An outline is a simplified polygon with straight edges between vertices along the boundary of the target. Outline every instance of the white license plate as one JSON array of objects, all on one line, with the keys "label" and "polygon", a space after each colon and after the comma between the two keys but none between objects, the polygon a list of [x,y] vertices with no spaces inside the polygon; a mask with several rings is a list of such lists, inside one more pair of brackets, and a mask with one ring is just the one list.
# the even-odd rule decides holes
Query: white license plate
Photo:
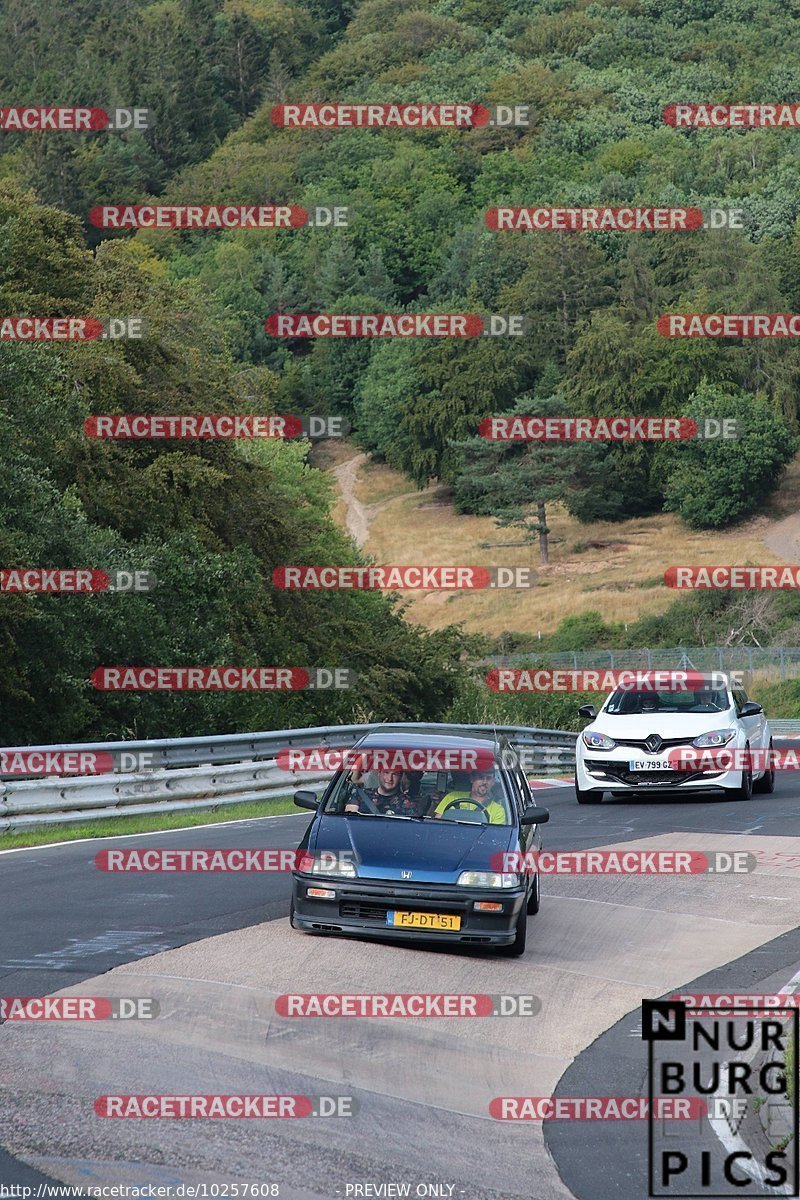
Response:
[{"label": "white license plate", "polygon": [[675,764],[671,762],[666,758],[652,759],[629,760],[629,771],[634,772],[663,771],[671,771],[676,769]]}]

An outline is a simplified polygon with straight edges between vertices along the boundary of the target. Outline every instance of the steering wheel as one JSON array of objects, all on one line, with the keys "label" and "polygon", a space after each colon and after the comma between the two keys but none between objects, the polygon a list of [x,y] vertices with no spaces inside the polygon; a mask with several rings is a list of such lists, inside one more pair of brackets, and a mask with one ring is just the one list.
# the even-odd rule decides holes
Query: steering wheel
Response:
[{"label": "steering wheel", "polygon": [[490,823],[490,816],[487,807],[482,803],[469,797],[459,799],[455,799],[449,802],[442,811],[441,817],[444,818],[449,809],[467,804],[471,805],[478,809],[486,819],[486,823]]}]

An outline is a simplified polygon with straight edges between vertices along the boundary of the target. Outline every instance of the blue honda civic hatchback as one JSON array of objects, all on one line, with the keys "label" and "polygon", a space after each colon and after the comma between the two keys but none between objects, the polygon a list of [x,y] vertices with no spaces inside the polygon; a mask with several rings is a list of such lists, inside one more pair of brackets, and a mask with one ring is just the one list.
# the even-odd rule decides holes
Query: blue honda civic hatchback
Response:
[{"label": "blue honda civic hatchback", "polygon": [[310,933],[407,940],[425,939],[451,944],[494,946],[503,954],[517,956],[525,951],[528,915],[539,911],[540,887],[534,854],[541,848],[540,826],[549,821],[549,811],[536,805],[514,749],[504,738],[459,731],[394,727],[370,733],[353,748],[320,799],[312,790],[297,791],[294,803],[315,813],[301,842],[298,869],[294,872],[290,918],[293,927]]}]

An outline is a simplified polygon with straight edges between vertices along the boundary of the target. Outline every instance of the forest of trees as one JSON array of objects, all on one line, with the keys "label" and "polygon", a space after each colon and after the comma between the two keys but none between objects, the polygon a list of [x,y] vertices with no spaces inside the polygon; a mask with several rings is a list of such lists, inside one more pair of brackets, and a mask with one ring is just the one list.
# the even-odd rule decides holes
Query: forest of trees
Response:
[{"label": "forest of trees", "polygon": [[[140,133],[4,134],[0,147],[0,308],[4,314],[138,313],[147,317],[151,335],[141,342],[63,346],[2,344],[0,560],[41,565],[105,564],[152,569],[162,583],[153,595],[2,599],[0,692],[6,744],[125,734],[165,735],[377,717],[441,717],[459,703],[467,644],[456,630],[431,636],[405,623],[397,604],[376,594],[280,594],[268,586],[273,566],[288,562],[356,562],[358,554],[332,522],[330,486],[299,444],[87,443],[81,425],[89,413],[250,411],[342,414],[363,447],[422,485],[437,479],[451,486],[458,509],[524,522],[539,493],[550,501],[568,469],[576,484],[563,497],[579,520],[613,519],[670,509],[691,526],[720,527],[756,511],[776,486],[797,445],[799,364],[792,340],[666,339],[655,328],[661,312],[800,312],[800,130],[680,130],[664,124],[663,107],[679,101],[800,101],[800,76],[783,55],[800,30],[800,6],[775,0],[349,0],[79,0],[57,9],[10,0],[0,14],[0,90],[8,102],[147,107],[153,123]],[[483,416],[516,411],[600,415],[735,415],[744,435],[739,443],[604,446],[554,465],[538,446],[481,446],[474,437]],[[352,665],[362,680],[352,694],[158,696],[94,694],[87,677],[99,662]],[[89,224],[92,207],[155,198],[171,203],[258,202],[348,206],[347,229],[107,234]],[[530,128],[314,131],[275,128],[269,116],[273,103],[322,99],[530,104]],[[276,340],[263,331],[270,312],[402,310],[526,314],[525,336],[460,340]],[[486,228],[484,213],[494,205],[630,203],[743,209],[744,229],[662,233],[499,233]]]}]

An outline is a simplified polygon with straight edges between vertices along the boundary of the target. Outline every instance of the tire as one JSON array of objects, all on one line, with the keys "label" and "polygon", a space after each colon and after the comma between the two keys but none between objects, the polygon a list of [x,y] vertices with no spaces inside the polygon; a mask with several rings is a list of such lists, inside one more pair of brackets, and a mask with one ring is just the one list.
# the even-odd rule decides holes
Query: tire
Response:
[{"label": "tire", "polygon": [[290,928],[296,928],[294,924],[295,907],[294,902],[294,896],[292,896],[290,900],[289,915]]},{"label": "tire", "polygon": [[505,957],[516,957],[520,956],[524,953],[526,945],[527,927],[527,918],[526,907],[524,904],[521,908],[516,927],[516,935],[513,943],[509,945],[505,945],[498,948],[499,954]]},{"label": "tire", "polygon": [[574,784],[576,799],[578,804],[598,804],[602,803],[603,793],[584,790],[579,789],[576,775]]},{"label": "tire", "polygon": [[[748,801],[752,798],[753,792],[752,765],[751,761],[749,761],[748,769],[742,771],[742,785],[738,788],[728,790],[728,795],[731,800],[740,801]],[[749,753],[749,745],[747,745],[744,750]]]},{"label": "tire", "polygon": [[540,877],[537,871],[532,889],[527,902],[527,906],[526,910],[529,915],[535,915],[540,910]]},{"label": "tire", "polygon": [[[770,767],[763,777],[753,784],[753,792],[761,794],[772,794],[775,789],[775,772],[774,765]],[[770,762],[773,749],[773,743],[770,739],[769,748]]]}]

